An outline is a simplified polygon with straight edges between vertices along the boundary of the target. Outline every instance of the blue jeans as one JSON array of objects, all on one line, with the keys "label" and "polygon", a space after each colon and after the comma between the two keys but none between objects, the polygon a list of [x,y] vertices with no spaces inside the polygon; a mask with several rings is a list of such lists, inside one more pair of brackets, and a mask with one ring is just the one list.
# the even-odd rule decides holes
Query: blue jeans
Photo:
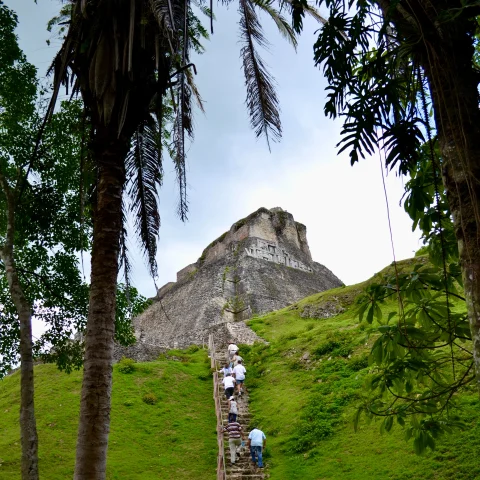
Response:
[{"label": "blue jeans", "polygon": [[258,465],[259,467],[263,467],[262,458],[262,446],[251,446],[250,448],[251,456],[253,463],[257,463],[256,456],[258,459]]}]

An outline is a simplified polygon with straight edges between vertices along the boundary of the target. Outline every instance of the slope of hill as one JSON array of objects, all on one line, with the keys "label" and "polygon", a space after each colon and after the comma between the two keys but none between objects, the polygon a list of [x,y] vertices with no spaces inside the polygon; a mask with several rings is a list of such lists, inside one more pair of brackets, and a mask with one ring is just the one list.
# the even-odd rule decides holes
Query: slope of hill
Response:
[{"label": "slope of hill", "polygon": [[[395,426],[390,434],[380,434],[379,423],[361,424],[360,432],[354,432],[351,420],[362,391],[364,379],[368,372],[367,356],[373,339],[367,340],[363,326],[355,316],[354,299],[367,282],[359,285],[339,288],[311,296],[285,309],[251,320],[249,324],[254,331],[268,341],[268,345],[241,346],[248,368],[248,384],[251,394],[250,410],[257,425],[264,430],[268,438],[266,455],[270,468],[271,478],[312,480],[329,479],[347,480],[386,479],[480,479],[480,464],[477,453],[480,447],[480,404],[477,394],[472,390],[460,394],[461,415],[467,426],[465,430],[439,440],[435,451],[420,457],[415,455],[411,443],[406,443],[400,426]],[[401,268],[407,270],[414,261],[409,260],[402,263]],[[393,303],[384,307],[387,311],[396,308]]]},{"label": "slope of hill", "polygon": [[[108,480],[193,479],[214,479],[217,453],[215,415],[212,397],[212,383],[206,351],[194,347],[184,352],[169,351],[170,358],[148,363],[135,364],[133,373],[121,373],[122,365],[118,363],[114,368],[114,383],[112,397],[112,414],[107,476]],[[49,480],[63,480],[73,477],[75,446],[78,421],[79,396],[81,385],[81,372],[74,372],[69,375],[59,372],[54,365],[40,365],[35,368],[37,425],[39,436],[39,462],[41,478]],[[20,445],[18,420],[19,390],[19,374],[15,373],[0,382],[0,480],[20,480]]]},{"label": "slope of hill", "polygon": [[[240,347],[248,369],[247,383],[250,393],[250,410],[254,423],[265,431],[268,441],[265,457],[268,466],[267,473],[274,480],[385,480],[448,480],[480,480],[480,464],[477,453],[480,448],[480,402],[474,389],[467,390],[460,395],[461,415],[468,428],[438,441],[436,450],[421,457],[414,455],[411,443],[406,443],[401,427],[395,426],[390,434],[380,435],[379,424],[362,424],[358,432],[354,433],[351,418],[361,395],[368,368],[367,356],[373,340],[366,339],[365,328],[355,317],[355,299],[367,282],[358,285],[343,287],[316,294],[284,309],[250,320],[249,325],[269,343]],[[134,364],[134,372],[125,373],[129,364],[115,365],[112,401],[112,417],[107,479],[112,480],[194,479],[206,480],[215,478],[216,455],[216,430],[211,377],[206,352],[194,346],[184,351],[170,351],[166,357],[154,362]],[[52,365],[41,365],[36,368],[36,404],[40,446],[40,467],[42,478],[49,480],[72,478],[73,471],[81,373],[62,374]],[[18,419],[19,377],[18,372],[0,381],[0,480],[20,480],[20,453]],[[413,260],[401,262],[400,269],[409,269]],[[383,306],[386,311],[395,309],[394,303]],[[373,277],[378,280],[390,267]]]}]

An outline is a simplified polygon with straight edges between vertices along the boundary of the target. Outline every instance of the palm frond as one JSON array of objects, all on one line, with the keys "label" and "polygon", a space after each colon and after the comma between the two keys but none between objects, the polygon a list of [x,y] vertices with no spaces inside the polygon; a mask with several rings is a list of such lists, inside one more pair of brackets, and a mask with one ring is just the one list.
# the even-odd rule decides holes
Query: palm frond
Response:
[{"label": "palm frond", "polygon": [[280,139],[282,131],[279,110],[279,103],[274,86],[274,80],[269,74],[263,61],[258,54],[255,47],[255,43],[262,47],[267,47],[268,43],[263,34],[260,23],[251,0],[239,0],[240,23],[240,34],[242,45],[240,54],[242,58],[247,92],[246,104],[249,111],[251,124],[257,137],[265,135],[270,150],[270,137],[275,141]]},{"label": "palm frond", "polygon": [[203,113],[205,113],[204,102],[196,85],[194,81],[194,79],[191,70],[186,70],[185,74],[187,83],[187,88],[189,88],[191,92],[191,96],[193,96],[198,107]]},{"label": "palm frond", "polygon": [[[193,132],[191,118],[191,112],[190,99],[185,84],[184,78],[182,78],[178,97],[178,106],[174,123],[173,133],[174,153],[173,159],[175,166],[176,173],[179,191],[179,199],[177,213],[182,221],[187,221],[188,205],[186,187],[186,165],[185,142],[185,130],[192,136]],[[185,77],[182,72],[182,77]]]},{"label": "palm frond", "polygon": [[281,10],[285,4],[289,7],[292,17],[292,23],[293,29],[296,33],[300,33],[303,29],[303,19],[305,14],[309,14],[314,20],[324,25],[327,23],[327,20],[321,16],[317,9],[313,6],[309,4],[307,0],[281,0]]},{"label": "palm frond", "polygon": [[[304,8],[305,12],[318,22],[324,25],[327,23],[327,19],[320,15],[319,11],[313,6],[309,4],[307,4]],[[284,0],[288,3],[290,1],[288,0]]]},{"label": "palm frond", "polygon": [[272,6],[271,0],[252,0],[252,3],[256,6],[262,11],[269,15],[275,23],[279,32],[294,48],[296,50],[298,44],[295,31],[281,14],[281,13]]},{"label": "palm frond", "polygon": [[185,8],[183,2],[178,0],[172,3],[172,0],[149,0],[150,8],[152,12],[164,39],[165,39],[171,54],[174,58],[178,53],[178,48],[181,43],[180,39],[179,32],[183,33],[184,29],[185,15]]},{"label": "palm frond", "polygon": [[200,10],[203,14],[209,18],[213,18],[213,20],[216,20],[215,16],[212,11],[211,8],[206,6],[203,1],[199,0],[192,0],[191,3]]},{"label": "palm frond", "polygon": [[123,197],[122,202],[122,226],[120,238],[120,268],[123,268],[126,289],[127,301],[130,301],[130,289],[131,281],[130,283],[131,273],[131,264],[127,244],[127,207],[125,203],[125,199]]},{"label": "palm frond", "polygon": [[151,117],[141,124],[134,135],[132,148],[126,158],[127,181],[129,186],[128,193],[131,199],[131,210],[135,216],[135,226],[139,234],[140,240],[146,254],[150,270],[153,277],[157,275],[156,255],[157,241],[160,225],[158,189],[162,185],[163,175],[161,151],[159,137],[158,125]]}]

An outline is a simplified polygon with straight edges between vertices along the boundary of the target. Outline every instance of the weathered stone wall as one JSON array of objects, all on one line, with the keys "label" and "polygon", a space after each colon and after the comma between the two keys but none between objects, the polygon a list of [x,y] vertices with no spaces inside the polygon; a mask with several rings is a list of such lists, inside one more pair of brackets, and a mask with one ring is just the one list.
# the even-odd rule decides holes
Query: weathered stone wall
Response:
[{"label": "weathered stone wall", "polygon": [[189,278],[189,277],[194,275],[197,269],[197,264],[195,263],[189,265],[181,270],[177,272],[177,282],[181,282]]},{"label": "weathered stone wall", "polygon": [[314,293],[342,285],[341,281],[324,266],[312,261],[306,237],[306,227],[294,221],[292,214],[277,208],[270,210],[262,208],[245,219],[235,223],[231,229],[205,249],[198,261],[178,272],[176,283],[169,283],[159,290],[156,302],[134,321],[138,343],[163,348],[184,347],[205,342],[210,332],[214,332],[218,342],[223,343],[228,340],[253,342],[258,337],[241,322],[255,314],[261,314],[284,307]]}]

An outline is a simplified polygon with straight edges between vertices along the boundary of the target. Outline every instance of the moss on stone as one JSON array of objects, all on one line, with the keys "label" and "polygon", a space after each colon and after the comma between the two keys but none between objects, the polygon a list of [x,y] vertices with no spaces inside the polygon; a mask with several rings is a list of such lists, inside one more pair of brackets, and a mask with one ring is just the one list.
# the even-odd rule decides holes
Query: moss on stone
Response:
[{"label": "moss on stone", "polygon": [[196,275],[198,271],[198,269],[196,268],[194,269],[187,274],[187,276],[188,280],[192,280]]},{"label": "moss on stone", "polygon": [[286,226],[289,213],[285,211],[279,211],[275,213],[276,217],[276,221],[274,223],[275,227],[274,227],[277,234],[278,235],[282,233]]},{"label": "moss on stone", "polygon": [[200,268],[201,267],[205,261],[206,257],[206,250],[204,250],[201,255],[197,261],[197,262]]},{"label": "moss on stone", "polygon": [[244,218],[240,220],[233,224],[232,229],[234,233],[251,220],[260,214],[263,213],[271,214],[271,212],[267,209],[265,207],[261,207],[256,211]]},{"label": "moss on stone", "polygon": [[229,232],[227,231],[226,231],[216,239],[209,244],[203,251],[201,255],[198,260],[199,266],[203,265],[204,261],[205,261],[208,250],[213,247],[217,244],[222,242],[225,238]]}]

